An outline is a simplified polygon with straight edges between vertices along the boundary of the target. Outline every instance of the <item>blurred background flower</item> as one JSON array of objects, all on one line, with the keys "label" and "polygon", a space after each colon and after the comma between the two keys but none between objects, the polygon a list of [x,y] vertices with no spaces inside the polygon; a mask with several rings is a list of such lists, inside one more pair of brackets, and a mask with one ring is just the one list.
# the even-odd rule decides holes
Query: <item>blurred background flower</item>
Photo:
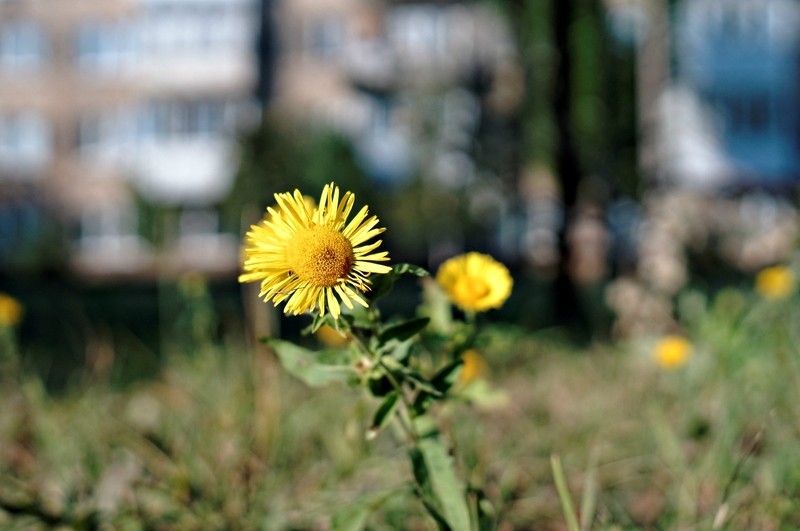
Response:
[{"label": "blurred background flower", "polygon": [[757,292],[762,296],[769,299],[783,299],[788,297],[793,294],[796,288],[796,277],[793,271],[787,266],[773,266],[759,271],[755,279],[755,287]]},{"label": "blurred background flower", "polygon": [[513,283],[512,278],[508,270],[504,265],[488,255],[474,252],[453,257],[442,263],[436,274],[436,280],[454,304],[466,312],[481,312],[501,307],[510,296]]},{"label": "blurred background flower", "polygon": [[684,366],[687,362],[692,352],[693,346],[685,337],[679,336],[666,336],[657,341],[654,348],[653,355],[656,362],[663,370],[674,370]]},{"label": "blurred background flower", "polygon": [[0,293],[0,327],[10,328],[19,324],[23,315],[23,308],[19,301],[10,295],[4,293]]}]

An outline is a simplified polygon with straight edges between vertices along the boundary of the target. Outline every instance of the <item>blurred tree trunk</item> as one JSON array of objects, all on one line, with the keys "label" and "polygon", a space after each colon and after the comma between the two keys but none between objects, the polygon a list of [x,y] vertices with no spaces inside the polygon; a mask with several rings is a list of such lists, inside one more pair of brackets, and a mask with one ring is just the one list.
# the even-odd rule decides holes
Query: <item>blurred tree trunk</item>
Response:
[{"label": "blurred tree trunk", "polygon": [[561,255],[561,262],[555,284],[555,313],[558,322],[566,325],[583,335],[587,332],[585,315],[579,303],[576,286],[569,274],[570,251],[568,236],[578,197],[578,190],[582,172],[575,143],[574,124],[574,58],[571,44],[573,23],[576,15],[575,0],[553,0],[552,22],[553,30],[553,42],[557,55],[555,63],[552,92],[556,139],[554,159],[555,171],[561,185],[561,193],[564,219],[559,231],[559,248]]},{"label": "blurred tree trunk", "polygon": [[589,167],[608,181],[613,180],[615,134],[609,131],[617,122],[609,107],[610,95],[605,84],[609,79],[608,62],[614,60],[607,52],[605,25],[605,10],[600,0],[552,0],[548,2],[525,0],[495,0],[505,9],[518,43],[527,87],[525,97],[520,111],[522,156],[520,174],[528,166],[541,164],[552,169],[560,184],[564,215],[564,222],[559,232],[559,248],[562,260],[554,287],[554,317],[557,324],[569,326],[584,336],[589,333],[587,316],[579,303],[578,292],[568,272],[569,250],[567,239],[570,222],[579,199],[582,177]]}]

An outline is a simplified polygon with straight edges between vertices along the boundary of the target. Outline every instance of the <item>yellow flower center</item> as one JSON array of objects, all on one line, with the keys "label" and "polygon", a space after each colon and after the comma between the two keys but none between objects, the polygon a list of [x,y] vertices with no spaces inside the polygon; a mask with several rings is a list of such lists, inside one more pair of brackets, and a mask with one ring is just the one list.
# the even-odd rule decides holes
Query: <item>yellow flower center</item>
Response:
[{"label": "yellow flower center", "polygon": [[453,288],[454,292],[454,297],[458,300],[464,302],[476,302],[490,293],[490,285],[483,279],[479,277],[464,277],[457,282]]},{"label": "yellow flower center", "polygon": [[332,287],[341,279],[346,278],[350,272],[355,259],[351,243],[343,234],[329,227],[314,225],[298,232],[292,240],[288,242],[286,249],[286,258],[292,270],[300,279],[320,287]]}]

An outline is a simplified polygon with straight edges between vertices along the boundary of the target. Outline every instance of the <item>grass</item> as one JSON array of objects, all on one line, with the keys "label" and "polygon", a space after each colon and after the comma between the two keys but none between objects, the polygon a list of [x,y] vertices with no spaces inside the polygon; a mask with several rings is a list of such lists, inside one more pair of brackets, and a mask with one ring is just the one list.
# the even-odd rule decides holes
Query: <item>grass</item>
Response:
[{"label": "grass", "polygon": [[[798,313],[791,301],[762,301],[747,293],[724,291],[712,300],[689,292],[679,303],[684,331],[695,347],[687,366],[666,373],[653,363],[650,342],[643,340],[575,349],[544,333],[532,334],[511,326],[496,325],[487,330],[491,340],[482,353],[492,369],[487,379],[493,400],[451,404],[438,412],[459,459],[459,471],[493,503],[499,530],[568,529],[551,467],[551,457],[557,453],[583,529],[795,529],[800,527],[800,368]],[[363,436],[377,402],[344,387],[308,388],[285,374],[266,351],[210,343],[192,353],[173,352],[156,379],[118,389],[102,377],[88,378],[64,396],[49,396],[35,377],[5,372],[0,385],[0,529],[98,528],[103,529],[330,529],[332,519],[360,499],[373,499],[377,508],[367,521],[370,530],[435,528],[407,488],[411,473],[398,435],[388,431],[368,443]]]}]

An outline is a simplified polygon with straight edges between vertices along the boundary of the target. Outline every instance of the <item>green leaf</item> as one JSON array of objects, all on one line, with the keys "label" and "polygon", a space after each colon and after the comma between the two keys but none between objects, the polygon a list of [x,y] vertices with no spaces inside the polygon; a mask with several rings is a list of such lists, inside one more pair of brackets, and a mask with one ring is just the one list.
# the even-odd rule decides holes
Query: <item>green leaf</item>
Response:
[{"label": "green leaf", "polygon": [[393,339],[400,341],[405,341],[421,331],[427,326],[430,320],[427,316],[420,318],[415,318],[410,320],[392,324],[383,329],[380,333],[379,338],[380,343],[385,343]]},{"label": "green leaf", "polygon": [[444,517],[451,529],[456,530],[467,530],[471,529],[469,513],[466,502],[463,484],[457,478],[452,460],[439,438],[423,438],[418,445],[418,449],[422,457],[426,473],[425,478],[428,482]]},{"label": "green leaf", "polygon": [[367,439],[370,440],[376,437],[379,432],[386,427],[393,418],[400,401],[400,395],[396,390],[387,394],[374,414],[372,422],[367,434]]},{"label": "green leaf", "polygon": [[364,503],[356,503],[345,507],[336,513],[333,518],[331,524],[332,531],[360,531],[364,529],[374,508]]},{"label": "green leaf", "polygon": [[327,324],[335,328],[336,328],[331,315],[327,313],[321,316],[318,313],[314,315],[312,323],[301,332],[304,334],[312,334],[316,332],[325,325]]},{"label": "green leaf", "polygon": [[406,263],[401,263],[399,264],[395,264],[392,269],[392,274],[399,276],[406,274],[421,277],[431,276],[429,272],[423,268],[412,264]]},{"label": "green leaf", "polygon": [[414,371],[409,371],[406,375],[408,380],[418,389],[428,393],[435,397],[441,397],[444,395],[440,392],[429,382],[419,373]]},{"label": "green leaf", "polygon": [[568,489],[567,484],[559,456],[557,455],[551,455],[551,467],[556,487],[561,503],[568,530],[571,531],[580,531],[580,527],[577,519],[573,501]]},{"label": "green leaf", "polygon": [[371,290],[368,294],[369,299],[374,302],[386,295],[393,287],[396,280],[403,275],[410,275],[419,277],[430,276],[429,272],[422,268],[413,264],[401,263],[393,265],[392,271],[386,274],[371,276],[372,286]]},{"label": "green leaf", "polygon": [[390,497],[396,494],[399,489],[396,488],[376,493],[371,493],[362,497],[355,502],[344,507],[333,516],[330,528],[334,531],[361,531],[366,528],[370,514],[374,511]]},{"label": "green leaf", "polygon": [[424,391],[419,393],[415,399],[413,405],[413,410],[416,415],[420,415],[424,414],[433,402],[447,393],[457,380],[463,362],[460,358],[439,370],[430,381],[429,384],[436,391],[433,393]]},{"label": "green leaf", "polygon": [[344,382],[355,373],[348,351],[330,349],[316,352],[298,346],[293,343],[273,338],[268,338],[263,341],[275,351],[285,370],[310,386],[315,387],[326,385],[335,382]]},{"label": "green leaf", "polygon": [[443,394],[447,393],[456,382],[463,364],[463,360],[459,358],[445,366],[437,372],[431,380],[431,384],[440,392]]},{"label": "green leaf", "polygon": [[403,365],[407,365],[411,353],[411,349],[414,343],[411,341],[407,340],[402,342],[394,344],[391,350],[391,358],[395,360],[399,363]]}]

